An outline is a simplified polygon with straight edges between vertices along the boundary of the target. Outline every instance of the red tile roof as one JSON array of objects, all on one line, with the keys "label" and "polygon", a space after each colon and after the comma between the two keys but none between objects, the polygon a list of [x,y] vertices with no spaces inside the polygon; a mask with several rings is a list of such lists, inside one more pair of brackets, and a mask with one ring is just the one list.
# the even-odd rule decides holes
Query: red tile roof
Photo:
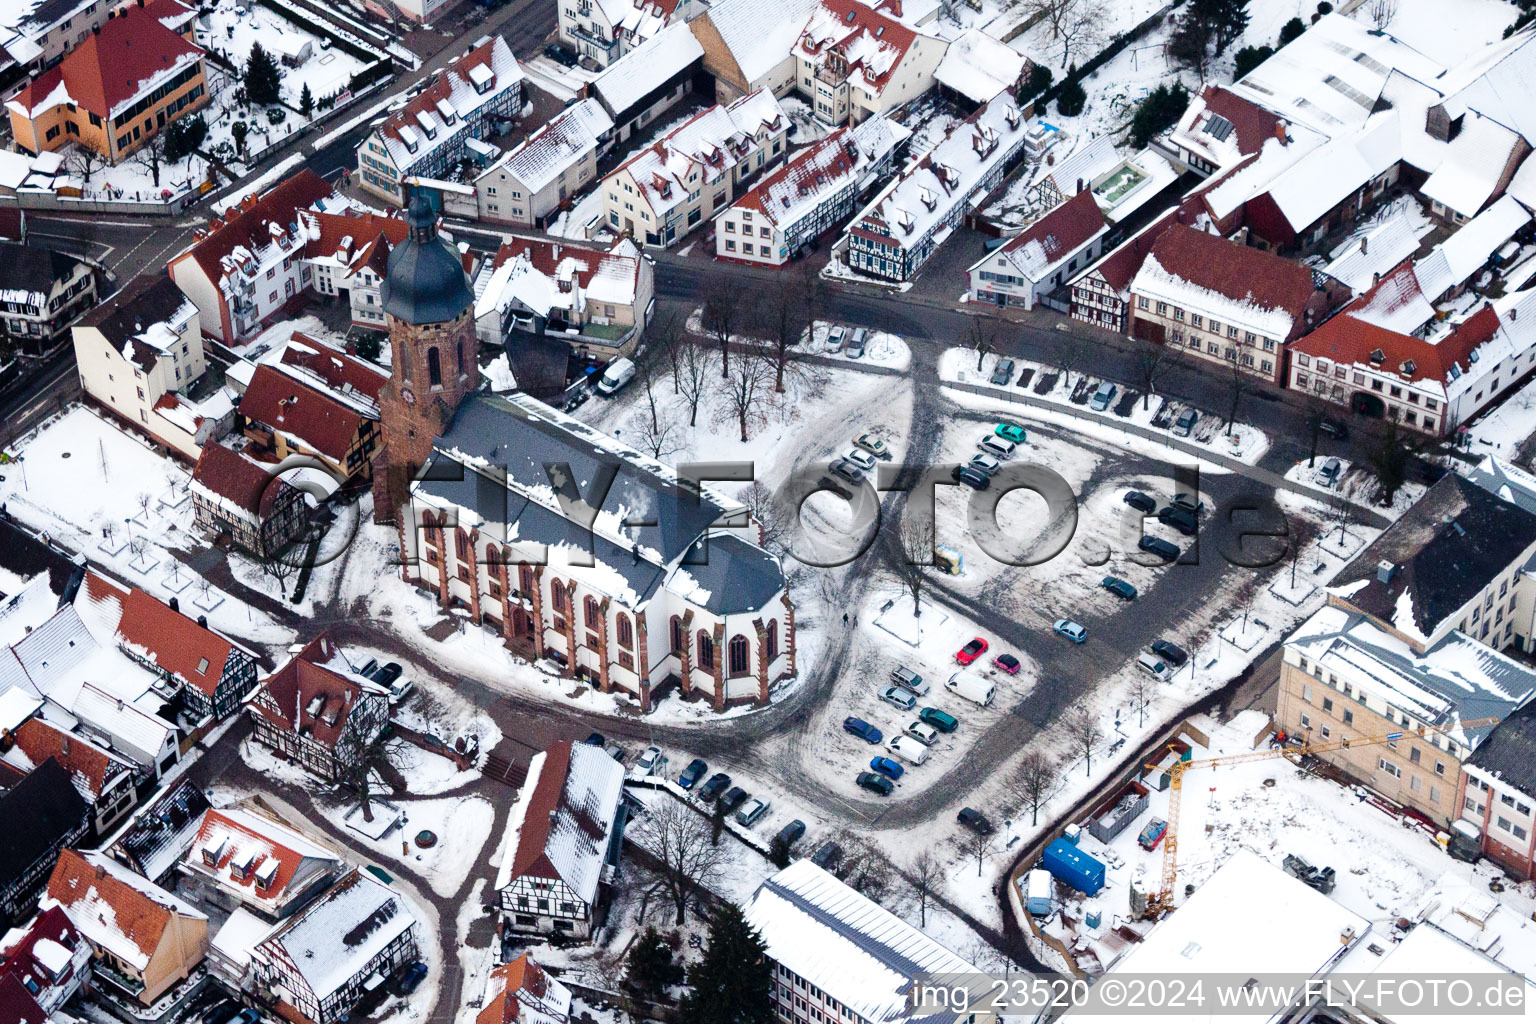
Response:
[{"label": "red tile roof", "polygon": [[515,960],[491,970],[493,994],[476,1018],[476,1024],[514,1024],[520,1019],[521,1009],[517,994],[526,991],[531,997],[542,999],[548,989],[548,980],[543,969],[525,953]]},{"label": "red tile roof", "polygon": [[193,482],[224,498],[257,518],[267,515],[291,486],[286,481],[274,479],[272,474],[238,453],[220,444],[211,442],[204,445],[193,472]]},{"label": "red tile roof", "polygon": [[565,788],[570,766],[572,740],[561,740],[551,745],[545,752],[545,760],[534,787],[517,841],[517,856],[512,866],[511,877],[516,878],[530,875],[546,878],[560,878],[559,872],[547,856],[546,849],[549,842],[552,815],[558,807]]},{"label": "red tile roof", "polygon": [[137,7],[130,7],[105,23],[65,56],[61,63],[25,85],[15,99],[35,114],[61,84],[67,91],[69,100],[103,118],[109,118],[117,107],[134,99],[149,80],[171,68],[201,57],[203,51],[160,23],[158,18]]},{"label": "red tile roof", "polygon": [[1048,265],[1080,247],[1106,226],[1107,222],[1090,189],[1084,189],[1036,221],[1003,247],[1004,253],[1012,253],[1032,243],[1037,243],[1041,248]]},{"label": "red tile roof", "polygon": [[[821,0],[820,12],[812,14],[811,19],[797,44],[797,51],[819,63],[828,51],[837,50],[848,61],[850,74],[863,68],[871,85],[877,90],[882,89],[918,35],[900,22],[857,0]],[[889,61],[879,73],[865,66],[865,61],[856,44],[861,42],[865,46],[889,53]],[[834,34],[833,41],[819,47],[809,35],[811,27],[829,24]]]},{"label": "red tile roof", "polygon": [[1206,112],[1197,117],[1190,127],[1191,133],[1198,134],[1203,124],[1211,114],[1220,115],[1233,125],[1238,150],[1244,157],[1258,153],[1265,142],[1276,137],[1276,126],[1283,122],[1277,115],[1221,87],[1207,87],[1202,95]]},{"label": "red tile roof", "polygon": [[319,377],[330,387],[339,391],[350,389],[377,404],[380,391],[388,379],[384,371],[371,364],[326,347],[321,343],[296,331],[291,339],[299,344],[285,347],[280,361],[287,365],[303,368]]},{"label": "red tile roof", "polygon": [[[1351,316],[1347,308],[1292,345],[1295,352],[1345,365],[1361,364],[1378,366],[1385,372],[1398,374],[1406,382],[1432,381],[1443,384],[1451,379],[1451,367],[1456,364],[1464,374],[1470,369],[1469,353],[1493,337],[1501,325],[1491,305],[1486,305],[1435,342],[1383,328]],[[1411,373],[1402,373],[1402,366],[1410,360],[1415,366]],[[1383,359],[1373,362],[1371,353],[1380,350]]]},{"label": "red tile roof", "polygon": [[391,249],[405,241],[409,234],[409,226],[403,218],[369,213],[361,215],[311,213],[308,218],[319,231],[319,236],[306,244],[305,255],[310,258],[333,256],[344,261],[354,270],[373,261],[381,252],[385,259]]},{"label": "red tile roof", "polygon": [[1303,312],[1314,291],[1312,275],[1309,269],[1291,260],[1180,224],[1174,224],[1155,241],[1150,253],[1167,272],[1187,282],[1219,293],[1235,301],[1247,301],[1266,309],[1288,311],[1300,324]]},{"label": "red tile roof", "polygon": [[77,852],[66,848],[61,854],[47,885],[47,896],[68,910],[82,904],[93,895],[111,907],[115,916],[112,926],[146,956],[152,955],[159,945],[165,929],[172,919],[172,910],[103,867],[93,865]]},{"label": "red tile roof", "polygon": [[0,1024],[47,1024],[49,1019],[35,999],[26,988],[18,975],[14,973],[0,973]]},{"label": "red tile roof", "polygon": [[327,748],[333,748],[345,728],[348,716],[365,691],[360,684],[322,665],[339,656],[339,651],[327,632],[322,632],[264,682],[263,687],[278,707],[275,711],[256,700],[250,707],[280,730],[306,732]]},{"label": "red tile roof", "polygon": [[[198,240],[186,254],[196,261],[210,281],[217,282],[223,277],[222,260],[238,247],[254,248],[270,244],[271,234],[266,225],[274,222],[286,227],[297,222],[297,211],[309,208],[322,199],[334,194],[331,186],[307,168],[303,168],[259,197],[254,194],[247,195],[238,206],[221,217],[212,218],[208,235]],[[184,257],[178,256],[173,264]]]},{"label": "red tile roof", "polygon": [[127,766],[115,760],[106,752],[78,736],[71,735],[40,719],[30,718],[18,727],[12,737],[16,748],[35,766],[52,757],[68,771],[76,787],[87,800],[93,803],[98,799],[106,782],[128,771]]},{"label": "red tile roof", "polygon": [[826,187],[827,182],[853,173],[856,168],[855,159],[849,155],[848,129],[844,127],[799,151],[783,166],[765,178],[737,200],[736,205],[760,211],[773,223],[777,223],[783,209],[793,207],[799,197],[818,192]]},{"label": "red tile roof", "polygon": [[[188,856],[189,861],[201,869],[217,874],[221,884],[247,890],[258,900],[281,899],[307,855],[283,842],[287,828],[274,822],[269,830],[261,829],[264,822],[259,815],[246,810],[236,817],[215,808],[206,811]],[[237,855],[249,860],[249,872],[243,880],[226,870]],[[215,839],[223,841],[223,847],[215,864],[209,866],[201,850],[212,844]],[[266,886],[258,888],[257,875],[268,861],[275,861],[278,867]]]},{"label": "red tile roof", "polygon": [[435,120],[439,119],[436,103],[440,100],[451,100],[453,90],[450,73],[464,81],[469,81],[469,70],[483,64],[488,70],[493,68],[493,53],[496,37],[492,36],[479,46],[462,55],[445,68],[433,74],[426,87],[403,107],[389,115],[380,126],[379,131],[393,139],[400,139],[399,127],[403,124],[411,125],[414,130],[419,130],[417,113],[425,113]]},{"label": "red tile roof", "polygon": [[312,385],[263,362],[257,368],[240,402],[239,411],[248,418],[302,440],[309,447],[338,463],[343,463],[367,416],[334,397],[323,388]]}]

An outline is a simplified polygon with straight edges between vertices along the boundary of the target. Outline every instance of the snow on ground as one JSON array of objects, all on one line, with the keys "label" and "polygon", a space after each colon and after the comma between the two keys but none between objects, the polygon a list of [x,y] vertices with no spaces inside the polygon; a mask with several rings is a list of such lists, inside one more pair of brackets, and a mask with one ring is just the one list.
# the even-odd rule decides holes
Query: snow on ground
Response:
[{"label": "snow on ground", "polygon": [[790,119],[792,126],[793,143],[796,147],[807,145],[827,136],[834,128],[817,119],[809,102],[797,94],[790,94],[778,100],[781,108]]},{"label": "snow on ground", "polygon": [[[405,821],[379,839],[373,839],[347,827],[347,814],[361,814],[353,804],[339,805],[325,801],[316,801],[335,827],[345,829],[355,843],[375,850],[392,861],[406,864],[425,878],[439,896],[451,896],[457,891],[474,867],[491,832],[495,811],[489,801],[475,796],[391,801],[404,815]],[[436,834],[436,844],[424,849],[417,844],[417,835],[425,829]],[[385,812],[375,809],[376,816]]]},{"label": "snow on ground", "polygon": [[242,0],[221,0],[201,15],[196,33],[197,44],[221,54],[234,65],[243,67],[248,60],[253,46],[259,43],[277,61],[284,52],[297,52],[307,45],[311,53],[296,66],[281,65],[281,96],[286,103],[297,109],[304,86],[308,86],[315,101],[333,97],[347,89],[353,77],[366,66],[364,62],[342,50],[328,46],[319,38],[267,6],[247,3]]},{"label": "snow on ground", "polygon": [[[1000,356],[985,355],[978,372],[974,350],[951,348],[941,358],[939,372],[941,380],[997,387],[1000,395],[1018,394],[1060,405],[1077,416],[1111,421],[1118,418],[1143,427],[1163,431],[1172,439],[1171,421],[1188,406],[1174,403],[1163,416],[1165,400],[1155,395],[1139,400],[1123,412],[1124,385],[1119,385],[1109,408],[1100,413],[1089,409],[1088,400],[1099,381],[1081,370],[1066,375],[1056,367],[1015,358],[1009,385],[991,385],[992,374]],[[1243,422],[1226,428],[1222,416],[1198,409],[1200,416],[1190,436],[1176,439],[1253,466],[1269,448],[1269,440],[1263,432]],[[1021,405],[1020,414],[1039,418],[1050,414]],[[1038,387],[1045,377],[1055,375],[1055,384],[1042,393]],[[1024,387],[1019,386],[1020,375],[1027,370],[1030,374]]]},{"label": "snow on ground", "polygon": [[810,344],[799,346],[802,351],[835,359],[848,361],[856,367],[861,364],[869,364],[896,370],[905,370],[910,367],[911,359],[910,348],[903,339],[895,335],[872,330],[867,332],[865,353],[859,357],[849,355],[846,345],[842,345],[838,351],[831,351],[829,342],[834,324],[818,321],[815,326]]},{"label": "snow on ground", "polygon": [[[1286,759],[1278,756],[1229,766],[1193,770],[1186,775],[1181,806],[1175,899],[1181,903],[1185,884],[1202,885],[1234,853],[1244,849],[1279,867],[1287,854],[1296,854],[1318,867],[1333,866],[1337,883],[1331,899],[1369,920],[1375,930],[1389,931],[1396,918],[1410,915],[1437,878],[1452,869],[1470,872],[1470,866],[1456,864],[1431,835],[1364,802],[1354,790],[1301,771]],[[1137,842],[1138,833],[1149,821],[1168,818],[1169,791],[1152,791],[1148,809],[1106,847],[1085,830],[1079,846],[1108,865],[1106,888],[1095,898],[1104,911],[1102,927],[1091,932],[1091,940],[1102,940],[1129,917],[1130,880],[1139,872],[1155,887],[1164,851],[1142,851]],[[1208,747],[1192,743],[1194,760],[1254,750],[1253,739],[1265,725],[1263,713],[1248,710],[1215,732]],[[1082,894],[1058,886],[1064,915],[1082,924]],[[1099,943],[1095,948],[1107,959],[1115,943]]]},{"label": "snow on ground", "polygon": [[941,141],[949,130],[962,119],[948,104],[935,94],[930,94],[913,101],[899,110],[894,118],[913,132],[907,148],[908,164],[917,161]]},{"label": "snow on ground", "polygon": [[1513,461],[1526,441],[1536,432],[1536,379],[1507,397],[1490,412],[1474,421],[1460,438],[1468,453],[1480,459],[1491,454],[1507,461]]},{"label": "snow on ground", "polygon": [[[1405,482],[1397,491],[1389,508],[1377,504],[1376,497],[1380,488],[1374,472],[1367,466],[1357,464],[1347,459],[1338,459],[1340,466],[1337,485],[1331,488],[1347,500],[1359,506],[1371,508],[1393,519],[1402,515],[1428,490],[1425,484],[1415,481]],[[1301,461],[1286,472],[1285,479],[1325,489],[1331,489],[1322,475],[1322,468],[1330,458],[1319,454],[1312,465],[1308,466],[1308,460]]]},{"label": "snow on ground", "polygon": [[474,769],[460,770],[452,760],[402,740],[396,739],[389,742],[391,763],[406,777],[409,792],[414,795],[435,795],[449,792],[475,782],[480,778],[480,773]]},{"label": "snow on ground", "polygon": [[[1449,16],[1444,0],[1395,0],[1395,13],[1384,27],[1387,32],[1447,67],[1454,67],[1464,60],[1475,59],[1480,51],[1501,41],[1505,29],[1515,21],[1520,12],[1516,6],[1503,0],[1456,0],[1454,17]],[[1355,8],[1352,17],[1374,29],[1378,27],[1373,19],[1371,2]]]},{"label": "snow on ground", "polygon": [[[12,446],[24,461],[6,467],[0,485],[0,498],[11,515],[164,601],[174,595],[196,606],[215,629],[259,643],[287,644],[294,633],[204,582],[171,552],[193,553],[207,544],[194,526],[189,473],[181,464],[155,453],[144,443],[81,405],[49,420]],[[231,554],[231,566],[246,562],[242,556]]]}]

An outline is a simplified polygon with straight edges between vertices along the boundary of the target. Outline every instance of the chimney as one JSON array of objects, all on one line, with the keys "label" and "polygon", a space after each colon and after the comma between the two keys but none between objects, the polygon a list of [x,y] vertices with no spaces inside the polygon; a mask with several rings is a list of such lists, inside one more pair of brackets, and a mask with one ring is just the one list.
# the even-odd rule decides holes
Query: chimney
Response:
[{"label": "chimney", "polygon": [[179,601],[176,596],[172,596],[169,598],[168,605],[172,611],[179,611]]},{"label": "chimney", "polygon": [[1076,180],[1076,185],[1075,194],[1081,193],[1084,189],[1084,179],[1080,177]]},{"label": "chimney", "polygon": [[199,626],[205,629],[207,628],[207,616],[203,614],[199,614],[197,617],[197,622]]},{"label": "chimney", "polygon": [[1373,287],[1379,283],[1381,276],[1380,272],[1373,272],[1372,279],[1372,285]]},{"label": "chimney", "polygon": [[1376,569],[1376,575],[1377,581],[1385,585],[1390,583],[1396,574],[1397,567],[1394,563],[1384,560],[1378,562]]},{"label": "chimney", "polygon": [[1368,253],[1368,237],[1362,237],[1360,243],[1360,251],[1363,255]]},{"label": "chimney", "polygon": [[1286,126],[1283,121],[1277,121],[1274,128],[1275,138],[1283,144],[1288,141],[1287,137]]}]

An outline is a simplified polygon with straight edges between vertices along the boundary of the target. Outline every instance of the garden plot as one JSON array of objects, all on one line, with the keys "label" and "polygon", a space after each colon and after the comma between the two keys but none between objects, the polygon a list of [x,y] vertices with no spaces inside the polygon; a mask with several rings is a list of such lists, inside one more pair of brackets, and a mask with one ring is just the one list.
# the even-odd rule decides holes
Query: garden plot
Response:
[{"label": "garden plot", "polygon": [[199,551],[206,545],[193,523],[194,511],[188,496],[191,476],[181,464],[157,454],[144,443],[81,405],[45,423],[12,449],[22,460],[4,468],[0,497],[11,516],[111,570],[126,581],[163,600],[176,595],[206,613],[213,628],[260,643],[289,643],[293,632],[207,584],[173,553]]},{"label": "garden plot", "polygon": [[[321,802],[323,812],[335,827],[345,830],[352,841],[376,851],[382,858],[407,865],[424,877],[439,896],[447,897],[456,893],[475,866],[491,832],[496,810],[489,801],[474,795],[416,800],[395,800],[389,801],[404,815],[402,823],[376,840],[349,828],[348,816],[361,814],[353,804],[337,805]],[[418,834],[428,830],[436,836],[433,845],[424,848],[418,844]],[[388,813],[375,808],[375,817]]]},{"label": "garden plot", "polygon": [[259,45],[282,64],[281,97],[287,105],[297,110],[304,87],[308,87],[315,103],[332,100],[348,88],[353,77],[367,67],[364,61],[339,49],[268,7],[243,0],[222,0],[201,16],[196,34],[198,44],[221,55],[236,67],[245,67],[254,45]]}]

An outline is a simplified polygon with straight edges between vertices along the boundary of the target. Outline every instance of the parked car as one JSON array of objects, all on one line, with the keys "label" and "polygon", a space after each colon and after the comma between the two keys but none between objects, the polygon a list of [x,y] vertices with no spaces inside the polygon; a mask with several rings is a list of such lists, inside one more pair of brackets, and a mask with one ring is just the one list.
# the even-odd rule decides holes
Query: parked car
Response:
[{"label": "parked car", "polygon": [[844,355],[851,359],[859,359],[865,355],[868,335],[867,328],[855,328],[851,333],[844,349]]},{"label": "parked car", "polygon": [[810,859],[812,863],[825,870],[829,870],[841,861],[842,853],[841,847],[836,842],[828,840],[815,850]]},{"label": "parked car", "polygon": [[1319,432],[1326,435],[1342,441],[1348,438],[1349,434],[1347,427],[1342,421],[1331,418],[1323,418],[1318,425]]},{"label": "parked car", "polygon": [[1021,668],[1021,664],[1017,658],[1011,654],[1004,653],[996,657],[993,661],[993,665],[999,669],[1011,675],[1017,675]]},{"label": "parked car", "polygon": [[918,696],[923,696],[930,692],[932,686],[920,675],[904,665],[899,665],[890,672],[890,679],[892,683],[905,689]]},{"label": "parked car", "polygon": [[893,781],[899,780],[905,771],[902,765],[891,759],[883,756],[876,756],[870,760],[869,768]]},{"label": "parked car", "polygon": [[401,678],[403,670],[399,663],[391,662],[379,668],[372,679],[375,683],[385,688],[388,692],[388,699],[390,704],[398,704],[408,696],[414,685],[412,681]]},{"label": "parked car", "polygon": [[1062,636],[1078,644],[1085,642],[1086,638],[1086,630],[1081,624],[1069,619],[1058,619],[1053,624],[1053,631]]},{"label": "parked car", "polygon": [[905,689],[895,686],[886,686],[879,692],[879,698],[903,711],[911,711],[915,706],[915,697]]},{"label": "parked car", "polygon": [[852,717],[848,717],[844,719],[843,727],[845,731],[858,737],[868,743],[879,743],[884,737],[879,729],[860,719]]},{"label": "parked car", "polygon": [[731,777],[724,772],[712,775],[698,792],[700,799],[706,802],[712,802],[724,794],[731,785]]},{"label": "parked car", "polygon": [[955,660],[960,665],[970,665],[988,649],[988,643],[984,638],[976,637],[969,641],[956,653]]},{"label": "parked car", "polygon": [[1131,507],[1148,514],[1156,513],[1157,505],[1155,499],[1145,493],[1135,490],[1129,490],[1123,496],[1123,502]]},{"label": "parked car", "polygon": [[884,440],[876,437],[871,433],[865,432],[854,438],[853,443],[859,448],[878,458],[884,459],[890,456],[889,449]]},{"label": "parked car", "polygon": [[866,771],[858,773],[856,777],[856,784],[862,788],[884,797],[891,795],[894,789],[894,784],[890,779],[875,773]]},{"label": "parked car", "polygon": [[1159,681],[1166,681],[1172,674],[1172,669],[1162,660],[1154,654],[1144,652],[1137,655],[1137,664],[1140,669]]},{"label": "parked car", "polygon": [[203,1024],[228,1024],[238,1018],[241,1007],[235,1000],[226,998],[218,1002],[204,1014],[202,1018]]},{"label": "parked car", "polygon": [[611,743],[605,748],[605,752],[620,765],[624,765],[628,757],[628,753],[623,747],[616,743]]},{"label": "parked car", "polygon": [[553,60],[567,67],[575,67],[579,61],[579,57],[575,50],[565,44],[558,42],[552,42],[544,47],[544,54]]},{"label": "parked car", "polygon": [[1196,517],[1202,515],[1205,509],[1204,503],[1197,496],[1185,492],[1175,493],[1172,502],[1172,506],[1187,512]]},{"label": "parked car", "polygon": [[725,794],[720,801],[724,808],[724,814],[732,814],[749,800],[749,794],[739,786],[732,786]]},{"label": "parked car", "polygon": [[943,710],[933,707],[923,707],[918,714],[919,720],[946,734],[955,732],[958,728],[959,720]]},{"label": "parked car", "polygon": [[1162,508],[1157,512],[1157,517],[1160,522],[1170,526],[1185,536],[1192,536],[1198,531],[1198,523],[1196,517],[1187,510],[1170,505]]},{"label": "parked car", "polygon": [[1142,536],[1138,542],[1138,549],[1155,555],[1169,562],[1177,561],[1181,553],[1180,548],[1170,542],[1154,536]]},{"label": "parked car", "polygon": [[989,477],[1001,470],[1001,463],[995,458],[989,455],[977,453],[969,459],[965,466]]},{"label": "parked car", "polygon": [[993,385],[1008,385],[1012,379],[1015,367],[1014,360],[1007,358],[1000,358],[995,365],[990,381]]},{"label": "parked car", "polygon": [[1168,828],[1168,823],[1164,820],[1155,818],[1143,828],[1138,836],[1138,844],[1144,849],[1150,851],[1154,850],[1162,843]]},{"label": "parked car", "polygon": [[921,765],[928,759],[930,752],[926,744],[920,744],[914,737],[898,735],[892,737],[886,744],[888,749],[906,761],[914,765]]},{"label": "parked car", "polygon": [[1002,460],[1009,460],[1016,451],[1016,443],[993,434],[984,436],[978,440],[977,447],[984,453]]},{"label": "parked car", "polygon": [[694,758],[679,775],[678,784],[685,789],[692,789],[707,772],[707,763],[701,759]]},{"label": "parked car", "polygon": [[1175,436],[1184,437],[1190,436],[1199,418],[1199,413],[1193,409],[1186,408],[1178,414],[1173,423],[1172,432]]},{"label": "parked car", "polygon": [[849,450],[844,456],[847,461],[857,466],[866,473],[874,470],[877,460],[867,452],[856,447]]},{"label": "parked car", "polygon": [[850,483],[858,484],[864,480],[864,472],[860,467],[844,458],[838,458],[830,464],[829,471]]},{"label": "parked car", "polygon": [[606,742],[605,738],[601,733],[593,732],[583,741],[585,745],[595,746],[600,748],[604,746]]},{"label": "parked car", "polygon": [[736,812],[735,817],[738,823],[749,828],[766,815],[771,806],[771,802],[762,798],[752,798],[747,802]]},{"label": "parked car", "polygon": [[957,466],[952,472],[952,478],[958,482],[962,483],[978,491],[987,490],[990,485],[990,476],[970,466]]},{"label": "parked car", "polygon": [[[411,964],[398,974],[393,987],[395,994],[402,997],[409,995],[416,990],[429,973],[427,965],[419,960]],[[256,1024],[257,1016],[246,1024]]]},{"label": "parked car", "polygon": [[848,329],[840,325],[834,325],[829,328],[826,343],[826,351],[834,353],[840,351],[848,336]]},{"label": "parked car", "polygon": [[390,662],[375,668],[369,677],[372,681],[381,686],[388,688],[400,677],[403,671],[402,666],[395,662]]},{"label": "parked car", "polygon": [[932,725],[919,721],[915,721],[908,724],[904,730],[905,734],[926,745],[931,746],[938,741],[938,731]]},{"label": "parked car", "polygon": [[620,357],[609,364],[599,378],[596,387],[597,392],[606,397],[611,397],[630,383],[634,378],[637,372],[635,363],[627,357]]},{"label": "parked car", "polygon": [[1137,598],[1137,590],[1132,584],[1120,578],[1112,576],[1106,576],[1101,581],[1101,587],[1109,591],[1119,598],[1128,601]]},{"label": "parked car", "polygon": [[1316,480],[1322,487],[1331,489],[1336,486],[1342,471],[1342,464],[1338,458],[1330,457],[1323,462],[1316,474]]},{"label": "parked car", "polygon": [[1182,667],[1188,660],[1188,654],[1178,645],[1168,640],[1160,639],[1150,644],[1150,650],[1174,667]]},{"label": "parked car", "polygon": [[376,659],[370,657],[361,667],[356,670],[357,674],[371,680],[374,674],[379,669],[379,664]]},{"label": "parked car", "polygon": [[957,813],[957,821],[962,825],[982,835],[989,835],[995,831],[994,827],[984,814],[970,807],[964,807]]},{"label": "parked car", "polygon": [[647,776],[662,772],[668,760],[658,747],[653,745],[646,748],[636,760],[634,770],[641,776]]},{"label": "parked car", "polygon": [[785,849],[792,847],[804,834],[807,828],[803,821],[796,819],[784,825],[775,836],[775,842],[782,844]]},{"label": "parked car", "polygon": [[1022,426],[1009,422],[1001,422],[994,427],[994,434],[1015,444],[1022,444],[1026,442],[1026,431]]},{"label": "parked car", "polygon": [[1090,408],[1095,411],[1106,411],[1117,394],[1117,388],[1114,384],[1102,381],[1089,401]]}]

